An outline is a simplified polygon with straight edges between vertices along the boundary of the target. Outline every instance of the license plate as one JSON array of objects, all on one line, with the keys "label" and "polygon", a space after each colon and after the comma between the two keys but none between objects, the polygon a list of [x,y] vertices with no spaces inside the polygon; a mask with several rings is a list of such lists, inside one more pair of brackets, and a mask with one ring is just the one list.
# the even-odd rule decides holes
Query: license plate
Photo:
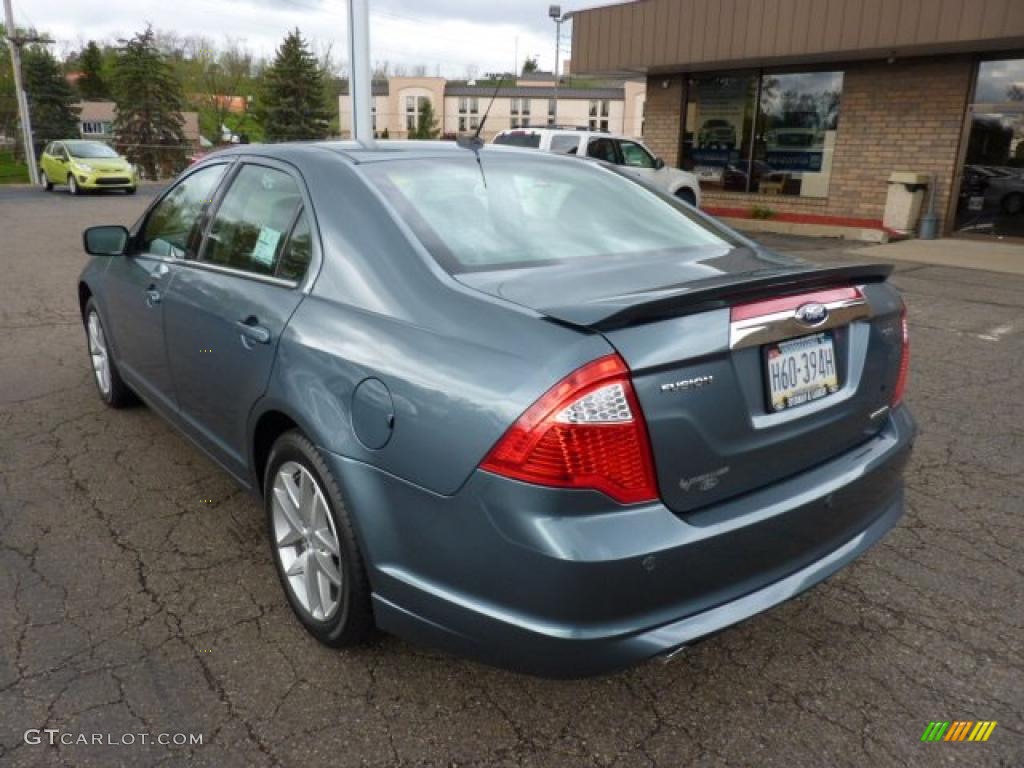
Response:
[{"label": "license plate", "polygon": [[837,391],[839,384],[832,336],[826,332],[778,343],[767,348],[767,375],[772,411],[780,411],[825,397]]}]

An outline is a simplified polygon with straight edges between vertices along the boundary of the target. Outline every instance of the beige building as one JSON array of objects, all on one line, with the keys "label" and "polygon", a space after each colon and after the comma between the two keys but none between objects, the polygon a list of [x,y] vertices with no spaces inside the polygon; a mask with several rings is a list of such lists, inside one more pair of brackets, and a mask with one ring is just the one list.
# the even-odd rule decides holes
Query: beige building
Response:
[{"label": "beige building", "polygon": [[[453,81],[437,77],[392,77],[387,80],[373,82],[373,123],[375,134],[403,140],[416,125],[423,105],[427,101],[431,103],[441,136],[451,137],[476,130],[495,92],[497,80]],[[557,90],[557,124],[584,127],[640,138],[643,134],[646,83],[641,80],[585,80],[565,78]],[[555,124],[555,92],[553,75],[539,73],[522,77],[499,87],[481,136],[488,141],[499,131],[520,126]],[[339,97],[340,132],[343,137],[351,136],[351,100],[347,93]]]},{"label": "beige building", "polygon": [[[85,101],[74,104],[79,110],[79,127],[81,138],[108,142],[113,141],[113,125],[116,115],[116,104],[111,101]],[[196,148],[200,147],[201,141],[198,112],[189,111],[181,113],[184,121],[183,130],[186,140]]]},{"label": "beige building", "polygon": [[719,216],[747,220],[746,225],[878,239],[889,233],[884,216],[890,176],[895,172],[915,172],[935,178],[935,209],[941,232],[1024,236],[1024,0],[774,0],[768,4],[759,0],[638,0],[573,12],[573,72],[594,77],[646,77],[647,83],[645,142],[668,163],[696,172],[701,180],[704,208]]}]

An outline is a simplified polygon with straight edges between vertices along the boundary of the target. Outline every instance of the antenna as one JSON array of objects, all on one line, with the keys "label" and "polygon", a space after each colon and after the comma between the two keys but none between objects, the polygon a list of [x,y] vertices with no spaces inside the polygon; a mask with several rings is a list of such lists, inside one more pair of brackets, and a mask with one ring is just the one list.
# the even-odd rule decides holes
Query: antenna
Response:
[{"label": "antenna", "polygon": [[489,114],[489,112],[498,93],[504,81],[506,75],[502,74],[494,91],[483,116],[480,121],[472,137],[467,138],[459,136],[456,143],[460,146],[468,148],[478,149],[484,144],[480,138],[480,134]]}]

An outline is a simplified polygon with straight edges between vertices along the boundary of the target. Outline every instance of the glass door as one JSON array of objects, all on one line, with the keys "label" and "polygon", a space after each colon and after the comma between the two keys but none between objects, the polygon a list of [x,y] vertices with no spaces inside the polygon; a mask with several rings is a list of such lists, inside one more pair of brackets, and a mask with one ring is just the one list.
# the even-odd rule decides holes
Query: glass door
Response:
[{"label": "glass door", "polygon": [[999,236],[1024,236],[1024,59],[984,62],[980,65],[974,103],[970,107],[967,145],[956,206],[955,227],[958,232]]}]

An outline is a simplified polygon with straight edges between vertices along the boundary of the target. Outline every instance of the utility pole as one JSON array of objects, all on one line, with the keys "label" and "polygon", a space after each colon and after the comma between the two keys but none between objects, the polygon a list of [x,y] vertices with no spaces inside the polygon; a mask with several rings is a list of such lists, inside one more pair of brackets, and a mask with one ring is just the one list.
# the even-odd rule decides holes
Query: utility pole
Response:
[{"label": "utility pole", "polygon": [[561,36],[560,30],[562,22],[569,20],[573,15],[573,11],[562,15],[560,5],[549,5],[549,17],[555,21],[556,27],[556,38],[554,72],[554,90],[553,94],[554,108],[554,113],[552,117],[555,125],[558,125],[558,101],[561,46],[560,48]]},{"label": "utility pole", "polygon": [[23,144],[31,182],[37,186],[40,182],[39,178],[27,99],[23,86],[20,50],[23,45],[30,42],[50,42],[42,38],[34,37],[22,37],[17,35],[13,14],[11,0],[4,0],[5,20],[5,27],[8,41],[10,48],[14,80]]},{"label": "utility pole", "polygon": [[556,37],[555,56],[553,72],[554,74],[554,85],[553,98],[554,104],[553,117],[554,125],[558,126],[558,102],[559,80],[560,37],[560,27],[562,19],[560,5],[549,5],[549,17],[555,21],[556,27]]},{"label": "utility pole", "polygon": [[353,139],[365,144],[373,144],[374,140],[372,121],[372,73],[370,68],[368,0],[349,0],[348,30],[349,34],[350,83]]}]

